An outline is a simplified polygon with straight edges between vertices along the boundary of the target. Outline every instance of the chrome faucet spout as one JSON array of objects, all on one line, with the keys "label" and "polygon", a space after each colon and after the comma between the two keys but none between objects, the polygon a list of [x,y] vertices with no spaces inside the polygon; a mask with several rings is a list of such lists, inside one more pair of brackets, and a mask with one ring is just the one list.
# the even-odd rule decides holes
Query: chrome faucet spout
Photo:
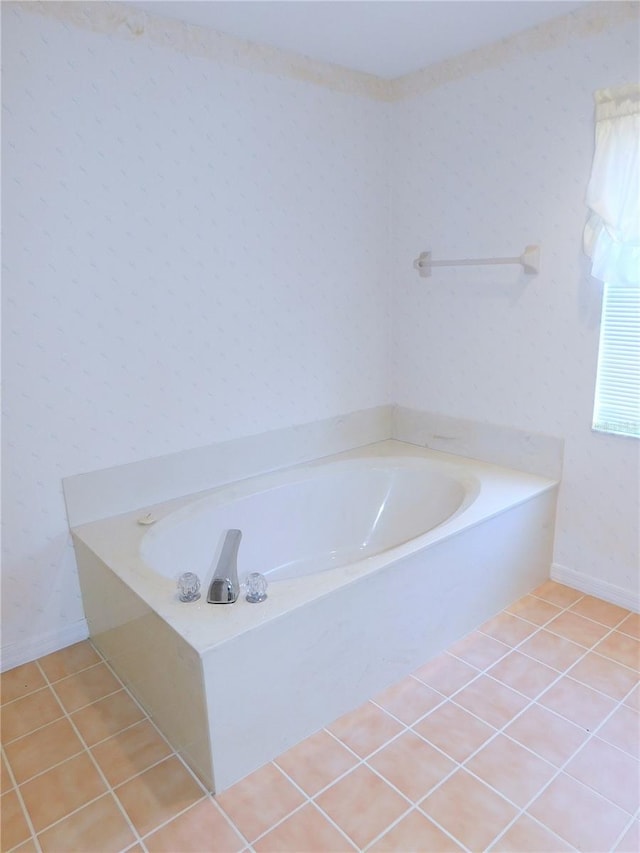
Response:
[{"label": "chrome faucet spout", "polygon": [[237,554],[242,534],[239,529],[230,529],[226,533],[222,549],[216,565],[211,583],[208,591],[207,602],[215,604],[229,604],[235,602],[239,595],[239,586],[237,570]]}]

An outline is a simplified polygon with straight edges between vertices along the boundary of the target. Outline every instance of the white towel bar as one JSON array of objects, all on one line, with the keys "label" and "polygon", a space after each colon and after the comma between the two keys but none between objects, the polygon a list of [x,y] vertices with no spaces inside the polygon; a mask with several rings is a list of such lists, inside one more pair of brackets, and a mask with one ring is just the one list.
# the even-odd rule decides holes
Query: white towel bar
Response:
[{"label": "white towel bar", "polygon": [[540,253],[540,246],[530,245],[525,247],[523,253],[516,257],[476,259],[444,260],[432,260],[430,251],[422,252],[412,265],[418,271],[421,277],[430,277],[432,267],[443,266],[489,265],[512,264],[520,264],[526,274],[535,274],[539,273]]}]

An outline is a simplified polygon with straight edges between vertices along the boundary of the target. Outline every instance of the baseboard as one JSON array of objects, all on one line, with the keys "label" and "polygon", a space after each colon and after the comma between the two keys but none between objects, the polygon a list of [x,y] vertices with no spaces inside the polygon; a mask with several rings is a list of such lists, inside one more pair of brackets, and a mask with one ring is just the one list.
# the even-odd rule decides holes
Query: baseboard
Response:
[{"label": "baseboard", "polygon": [[562,583],[583,592],[636,612],[640,612],[640,592],[624,588],[579,572],[554,562],[551,567],[551,579],[557,582]]},{"label": "baseboard", "polygon": [[0,652],[0,671],[5,671],[84,640],[90,635],[86,619],[82,620],[64,628],[3,646]]}]

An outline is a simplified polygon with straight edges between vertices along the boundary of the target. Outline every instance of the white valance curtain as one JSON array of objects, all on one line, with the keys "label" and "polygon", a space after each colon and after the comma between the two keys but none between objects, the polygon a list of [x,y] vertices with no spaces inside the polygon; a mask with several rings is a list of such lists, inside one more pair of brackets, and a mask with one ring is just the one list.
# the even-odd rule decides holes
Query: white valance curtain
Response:
[{"label": "white valance curtain", "polygon": [[595,92],[596,110],[595,149],[591,177],[588,185],[586,202],[590,210],[584,233],[584,245],[586,253],[592,260],[592,275],[600,280],[615,284],[640,284],[640,85],[632,84],[619,89],[605,89]]}]

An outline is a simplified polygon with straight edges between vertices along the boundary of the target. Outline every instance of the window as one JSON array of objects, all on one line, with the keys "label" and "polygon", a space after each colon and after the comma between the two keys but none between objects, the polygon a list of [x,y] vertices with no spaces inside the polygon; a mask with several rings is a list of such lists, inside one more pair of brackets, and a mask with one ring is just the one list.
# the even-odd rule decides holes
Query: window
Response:
[{"label": "window", "polygon": [[587,192],[587,201],[590,211],[584,234],[585,250],[592,260],[592,275],[604,282],[603,303],[593,422],[593,428],[601,432],[640,437],[640,85],[632,84],[617,90],[605,89],[595,93],[596,107],[595,149],[591,176]]},{"label": "window", "polygon": [[626,285],[605,284],[604,290],[593,422],[593,430],[623,435],[640,436],[640,288]]}]

